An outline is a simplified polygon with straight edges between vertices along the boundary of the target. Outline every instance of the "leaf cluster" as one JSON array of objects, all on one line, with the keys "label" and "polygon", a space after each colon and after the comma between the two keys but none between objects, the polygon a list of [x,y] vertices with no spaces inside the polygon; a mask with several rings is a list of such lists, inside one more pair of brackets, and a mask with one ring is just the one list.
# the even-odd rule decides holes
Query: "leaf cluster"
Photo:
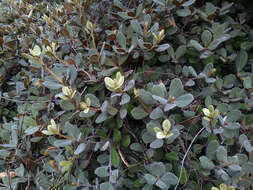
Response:
[{"label": "leaf cluster", "polygon": [[244,190],[253,189],[253,26],[250,20],[250,13],[242,2],[236,1],[156,0],[135,1],[105,0],[72,0],[58,1],[0,0],[0,182],[0,190],[15,189],[42,189],[84,190],[93,189],[101,190],[140,189],[144,190],[159,189],[205,189],[240,189]]}]

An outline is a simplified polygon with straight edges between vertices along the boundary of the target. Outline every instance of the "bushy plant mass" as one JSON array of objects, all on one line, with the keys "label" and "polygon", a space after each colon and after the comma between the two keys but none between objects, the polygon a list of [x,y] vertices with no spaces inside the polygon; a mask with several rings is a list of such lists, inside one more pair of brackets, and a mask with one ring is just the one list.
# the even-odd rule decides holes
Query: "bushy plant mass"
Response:
[{"label": "bushy plant mass", "polygon": [[0,0],[0,190],[113,190],[134,189],[149,190],[153,189],[188,190],[253,190],[253,20],[252,1],[192,0],[67,0],[59,1],[23,0]]}]

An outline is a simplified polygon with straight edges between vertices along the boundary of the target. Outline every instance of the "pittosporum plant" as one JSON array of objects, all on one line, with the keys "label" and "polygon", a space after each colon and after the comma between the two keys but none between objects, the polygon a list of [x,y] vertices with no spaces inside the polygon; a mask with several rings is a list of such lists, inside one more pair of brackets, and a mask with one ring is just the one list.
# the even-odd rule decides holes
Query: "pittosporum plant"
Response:
[{"label": "pittosporum plant", "polygon": [[242,6],[246,2],[212,0],[208,1],[180,0],[109,1],[83,0],[47,1],[0,0],[0,169],[1,189],[80,189],[84,190],[91,189],[109,190],[118,189],[180,189],[229,190],[236,189],[247,190],[253,188],[253,116],[252,65],[253,31],[250,13],[252,2],[248,1],[247,7]]}]

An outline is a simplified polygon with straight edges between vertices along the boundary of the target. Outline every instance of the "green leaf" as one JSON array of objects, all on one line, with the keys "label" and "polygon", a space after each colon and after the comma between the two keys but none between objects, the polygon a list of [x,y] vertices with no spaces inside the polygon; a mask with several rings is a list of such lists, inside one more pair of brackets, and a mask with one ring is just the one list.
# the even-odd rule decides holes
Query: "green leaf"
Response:
[{"label": "green leaf", "polygon": [[176,107],[176,104],[172,103],[168,104],[166,104],[164,108],[165,113],[166,112]]},{"label": "green leaf", "polygon": [[[217,23],[215,27],[212,32],[213,32],[214,39],[218,39],[219,38],[224,34],[226,29],[226,25],[224,23],[220,24]],[[212,12],[208,14],[212,14],[216,11],[217,7],[216,7],[212,4],[211,3],[207,3],[206,10],[206,12]]]},{"label": "green leaf", "polygon": [[74,153],[76,155],[77,155],[83,152],[86,148],[86,144],[84,143],[80,143],[82,144],[79,144]]},{"label": "green leaf", "polygon": [[158,52],[161,52],[166,50],[171,46],[168,44],[161,44],[163,45],[159,45],[158,48],[154,49]]},{"label": "green leaf", "polygon": [[105,183],[101,183],[100,186],[100,190],[114,190],[114,188],[112,184],[108,182],[103,182]]},{"label": "green leaf", "polygon": [[248,76],[248,78],[247,76],[243,82],[244,87],[247,89],[251,88],[252,86],[252,81],[250,76]]},{"label": "green leaf", "polygon": [[242,50],[249,51],[253,46],[253,42],[247,41],[244,42],[240,45],[242,46],[240,46]]},{"label": "green leaf", "polygon": [[75,81],[78,74],[77,71],[76,67],[74,65],[70,65],[72,66],[68,67],[67,73],[69,74],[69,80],[71,85],[73,85]]},{"label": "green leaf", "polygon": [[253,153],[253,147],[250,142],[249,140],[245,140],[243,143],[243,145],[247,152],[251,153],[252,151]]},{"label": "green leaf", "polygon": [[157,139],[153,141],[150,145],[151,148],[157,149],[162,147],[164,142],[162,139]]},{"label": "green leaf", "polygon": [[225,147],[221,146],[219,146],[216,152],[216,156],[217,160],[223,163],[226,163],[227,161],[227,151]]},{"label": "green leaf", "polygon": [[71,144],[73,142],[70,140],[55,140],[53,144],[55,145],[53,146],[60,147],[65,147]]},{"label": "green leaf", "polygon": [[109,182],[113,184],[116,184],[119,176],[119,170],[117,169],[113,170],[112,170],[110,175]]},{"label": "green leaf", "polygon": [[229,166],[228,169],[229,171],[234,172],[240,172],[241,171],[241,167],[240,166],[236,164],[233,164]]},{"label": "green leaf", "polygon": [[64,110],[66,111],[75,110],[75,107],[70,101],[66,100],[62,100],[60,103],[60,107]]},{"label": "green leaf", "polygon": [[196,0],[189,0],[185,2],[181,5],[185,7],[191,6],[194,2],[195,3]]},{"label": "green leaf", "polygon": [[175,161],[179,160],[179,158],[176,152],[170,152],[165,154],[165,158],[170,161]]},{"label": "green leaf", "polygon": [[43,85],[48,88],[52,90],[57,90],[61,88],[62,88],[62,84],[57,83],[57,82],[50,81],[47,81],[43,82]]},{"label": "green leaf", "polygon": [[101,137],[105,139],[108,139],[108,137],[105,131],[101,129],[98,129],[96,132],[96,136],[97,134],[100,138]]},{"label": "green leaf", "polygon": [[85,97],[85,101],[88,97],[89,98],[91,102],[91,106],[94,107],[100,107],[100,101],[99,100],[95,95],[91,94],[86,94]]},{"label": "green leaf", "polygon": [[165,183],[161,180],[157,180],[156,185],[157,186],[161,189],[168,189],[169,188],[166,183]]},{"label": "green leaf", "polygon": [[149,174],[145,174],[144,177],[145,181],[146,179],[147,184],[152,185],[154,185],[156,181],[156,179],[153,175]]},{"label": "green leaf", "polygon": [[142,188],[141,190],[153,190],[153,186],[149,185],[150,184],[145,184]]},{"label": "green leaf", "polygon": [[168,186],[171,185],[176,185],[178,180],[178,177],[174,174],[170,172],[165,173],[162,177],[161,180],[167,184]]},{"label": "green leaf", "polygon": [[153,175],[158,177],[159,176],[161,177],[165,172],[165,170],[166,172],[164,163],[160,162],[156,162],[154,163],[153,163],[149,165],[146,166],[147,170]]},{"label": "green leaf", "polygon": [[248,55],[246,51],[242,50],[241,51],[239,55],[238,55],[235,62],[238,73],[239,72],[244,68],[247,63],[248,59]]},{"label": "green leaf", "polygon": [[241,119],[241,115],[242,115],[241,111],[237,110],[233,110],[227,113],[227,117],[226,122],[233,122],[237,121]]},{"label": "green leaf", "polygon": [[143,108],[139,107],[134,107],[136,108],[132,109],[131,114],[132,115],[134,119],[139,120],[143,119],[144,118],[149,115]]},{"label": "green leaf", "polygon": [[212,99],[211,96],[207,96],[205,99],[205,107],[209,107],[212,103]]},{"label": "green leaf", "polygon": [[204,48],[200,43],[195,40],[190,40],[190,42],[189,42],[191,46],[195,48],[196,50],[200,51],[204,50]]},{"label": "green leaf", "polygon": [[216,78],[216,83],[215,84],[218,89],[221,90],[223,85],[223,80],[219,78],[217,80]]},{"label": "green leaf", "polygon": [[184,45],[182,45],[178,47],[175,53],[175,58],[178,59],[183,56],[186,52],[186,46]]},{"label": "green leaf", "polygon": [[201,38],[201,39],[205,46],[206,46],[211,42],[212,38],[212,33],[208,30],[206,30],[202,33]]},{"label": "green leaf", "polygon": [[118,12],[117,14],[124,19],[133,19],[133,17],[129,16],[127,12]]},{"label": "green leaf", "polygon": [[127,116],[127,109],[121,108],[120,111],[120,118],[123,119]]},{"label": "green leaf", "polygon": [[128,91],[132,89],[135,85],[135,80],[133,79],[129,81],[128,81],[125,86],[124,91]]},{"label": "green leaf", "polygon": [[96,168],[95,173],[97,176],[102,177],[108,177],[109,176],[108,167],[109,166],[104,166]]},{"label": "green leaf", "polygon": [[164,113],[163,115],[163,112],[160,107],[155,108],[151,113],[150,116],[151,119],[155,120],[160,118],[163,117]]},{"label": "green leaf", "polygon": [[101,123],[105,121],[105,120],[109,118],[108,117],[107,113],[102,112],[96,119],[95,122],[97,123]]},{"label": "green leaf", "polygon": [[246,125],[248,125],[253,124],[253,114],[247,114],[246,117]]},{"label": "green leaf", "polygon": [[27,135],[31,135],[35,133],[39,130],[39,127],[35,126],[31,126],[25,130],[25,134]]},{"label": "green leaf", "polygon": [[215,157],[217,148],[219,147],[219,144],[217,140],[213,140],[209,142],[207,147],[206,150],[206,155],[208,159],[213,160]]},{"label": "green leaf", "polygon": [[163,97],[164,99],[166,92],[167,94],[166,89],[166,88],[164,84],[162,83],[158,83],[160,84],[154,85],[153,86],[151,90],[152,96],[153,98],[153,95],[160,96],[158,97]]},{"label": "green leaf", "polygon": [[133,143],[130,145],[130,149],[138,152],[142,152],[143,151],[143,147],[138,143]]},{"label": "green leaf", "polygon": [[184,94],[177,98],[176,99],[174,102],[178,107],[182,107],[181,108],[186,106],[190,104],[194,99],[193,95],[191,94]]},{"label": "green leaf", "polygon": [[229,88],[233,87],[236,80],[236,79],[235,75],[231,74],[229,74],[224,77],[224,81],[223,86],[228,89]]},{"label": "green leaf", "polygon": [[216,39],[210,43],[210,46],[209,44],[208,49],[212,51],[213,50],[217,48],[221,43],[228,40],[231,36],[228,34],[223,34],[222,36],[217,39]]},{"label": "green leaf", "polygon": [[15,170],[16,175],[20,177],[24,177],[25,169],[23,164],[19,164],[21,165],[17,168]]},{"label": "green leaf", "polygon": [[145,144],[146,144],[150,143],[156,139],[153,135],[150,135],[150,132],[149,134],[146,130],[142,135],[142,139]]},{"label": "green leaf", "polygon": [[114,130],[113,137],[113,142],[116,143],[120,142],[121,138],[121,132],[118,130]]},{"label": "green leaf", "polygon": [[156,95],[152,95],[152,98],[156,100],[160,103],[163,104],[167,104],[167,99],[161,97]]},{"label": "green leaf", "polygon": [[130,99],[130,96],[126,93],[124,93],[121,98],[120,105],[123,105],[129,103]]},{"label": "green leaf", "polygon": [[240,124],[238,123],[228,123],[228,125],[225,125],[225,128],[232,130],[235,130],[240,129]]},{"label": "green leaf", "polygon": [[124,49],[126,49],[126,38],[123,33],[119,31],[117,35],[117,40],[120,46]]},{"label": "green leaf", "polygon": [[138,93],[140,98],[142,99],[144,103],[148,105],[153,104],[155,104],[156,103],[154,99],[152,98],[152,94],[151,93],[147,91],[142,89],[138,89]]},{"label": "green leaf", "polygon": [[93,116],[94,114],[95,116],[96,111],[92,110],[88,110],[90,111],[88,113],[84,113],[83,111],[79,113],[80,118],[81,117],[88,118]]},{"label": "green leaf", "polygon": [[199,158],[200,162],[200,163],[203,169],[207,169],[210,170],[214,168],[215,166],[212,161],[210,161],[206,156],[202,156]]},{"label": "green leaf", "polygon": [[114,107],[110,105],[108,105],[107,110],[107,111],[111,116],[115,116],[118,112],[118,110]]},{"label": "green leaf", "polygon": [[180,79],[176,78],[172,80],[169,88],[169,96],[171,97],[175,96],[173,97],[178,97],[182,95],[184,92],[183,85]]},{"label": "green leaf", "polygon": [[189,71],[193,77],[197,77],[198,76],[196,71],[195,70],[192,66],[190,66],[188,67]]},{"label": "green leaf", "polygon": [[114,146],[111,151],[111,160],[112,164],[116,169],[119,165],[120,163],[120,158]]},{"label": "green leaf", "polygon": [[158,5],[165,6],[165,4],[164,0],[154,0],[152,1],[158,4]]},{"label": "green leaf", "polygon": [[121,141],[121,143],[124,147],[128,147],[131,142],[131,138],[130,135],[127,135],[123,136],[123,137]]},{"label": "green leaf", "polygon": [[143,4],[141,4],[143,3],[139,4],[136,10],[136,17],[138,17],[142,14],[143,10]]},{"label": "green leaf", "polygon": [[[101,73],[99,74],[102,75],[104,77],[109,76],[113,75],[111,74],[118,70],[118,67],[115,66],[115,67],[108,69],[103,69]],[[107,60],[113,62],[112,60],[108,58]]]},{"label": "green leaf", "polygon": [[157,135],[156,134],[154,130],[154,128],[158,127],[159,128],[161,124],[160,123],[160,122],[153,120],[152,120],[146,124],[146,126],[147,132],[153,136]]},{"label": "green leaf", "polygon": [[184,9],[178,9],[176,12],[178,16],[183,17],[187,17],[187,16],[191,15],[191,13],[190,9],[186,8]]},{"label": "green leaf", "polygon": [[0,151],[0,157],[4,159],[5,159],[9,156],[11,152],[7,150],[3,149],[1,150]]},{"label": "green leaf", "polygon": [[139,22],[135,19],[133,20],[131,20],[131,26],[135,32],[142,35],[143,31],[142,32],[142,28]]},{"label": "green leaf", "polygon": [[253,162],[247,162],[242,165],[242,169],[243,171],[252,175],[253,173]]},{"label": "green leaf", "polygon": [[[185,169],[183,166],[180,180],[180,184],[184,184],[186,182],[187,178],[188,178],[186,169]],[[177,173],[176,173],[179,178],[180,174],[181,167],[178,167],[177,169]]]},{"label": "green leaf", "polygon": [[65,184],[67,185],[64,185],[63,190],[77,190],[77,188],[76,187],[69,184]]}]

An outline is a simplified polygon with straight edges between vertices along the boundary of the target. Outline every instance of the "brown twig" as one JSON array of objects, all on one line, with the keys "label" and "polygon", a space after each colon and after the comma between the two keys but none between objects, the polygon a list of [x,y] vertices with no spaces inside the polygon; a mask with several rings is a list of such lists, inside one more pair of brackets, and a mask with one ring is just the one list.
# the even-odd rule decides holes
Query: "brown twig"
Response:
[{"label": "brown twig", "polygon": [[43,59],[40,59],[39,62],[42,67],[50,74],[60,83],[64,85],[64,83],[53,71],[48,68],[46,64],[41,60]]},{"label": "brown twig", "polygon": [[75,141],[76,141],[76,139],[71,137],[66,136],[60,133],[58,134],[57,135],[68,140]]},{"label": "brown twig", "polygon": [[129,164],[125,159],[120,149],[118,147],[118,152],[120,157],[122,161],[126,166],[128,169],[129,165]]}]

